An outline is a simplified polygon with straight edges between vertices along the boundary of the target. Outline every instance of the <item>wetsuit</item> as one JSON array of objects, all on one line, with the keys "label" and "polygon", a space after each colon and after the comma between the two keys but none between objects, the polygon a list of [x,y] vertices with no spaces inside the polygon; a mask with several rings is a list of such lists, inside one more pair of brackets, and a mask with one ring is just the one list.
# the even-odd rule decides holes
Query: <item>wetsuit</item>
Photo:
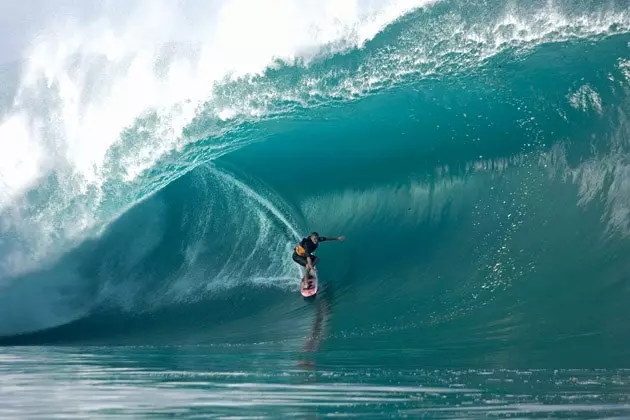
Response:
[{"label": "wetsuit", "polygon": [[[295,262],[304,267],[306,267],[307,261],[306,257],[310,255],[313,265],[317,259],[317,257],[311,254],[317,249],[318,245],[312,241],[310,236],[309,236],[302,239],[300,243],[296,246],[292,257]],[[328,239],[325,237],[320,237],[318,242],[322,242]]]}]

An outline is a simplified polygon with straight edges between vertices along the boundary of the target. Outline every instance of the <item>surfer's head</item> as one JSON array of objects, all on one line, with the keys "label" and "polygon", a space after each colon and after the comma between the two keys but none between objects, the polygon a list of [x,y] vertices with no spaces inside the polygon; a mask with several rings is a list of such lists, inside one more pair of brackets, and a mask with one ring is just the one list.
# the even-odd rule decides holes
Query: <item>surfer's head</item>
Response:
[{"label": "surfer's head", "polygon": [[319,234],[316,232],[312,232],[310,236],[311,239],[313,243],[317,243],[319,240]]}]

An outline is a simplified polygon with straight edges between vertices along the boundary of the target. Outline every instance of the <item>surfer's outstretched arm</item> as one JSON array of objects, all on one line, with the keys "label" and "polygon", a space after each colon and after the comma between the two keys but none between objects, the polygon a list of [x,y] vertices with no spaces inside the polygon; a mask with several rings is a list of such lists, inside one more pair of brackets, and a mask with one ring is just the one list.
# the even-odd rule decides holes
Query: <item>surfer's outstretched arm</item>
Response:
[{"label": "surfer's outstretched arm", "polygon": [[345,236],[340,236],[338,237],[323,237],[319,239],[322,241],[343,241],[345,240]]}]

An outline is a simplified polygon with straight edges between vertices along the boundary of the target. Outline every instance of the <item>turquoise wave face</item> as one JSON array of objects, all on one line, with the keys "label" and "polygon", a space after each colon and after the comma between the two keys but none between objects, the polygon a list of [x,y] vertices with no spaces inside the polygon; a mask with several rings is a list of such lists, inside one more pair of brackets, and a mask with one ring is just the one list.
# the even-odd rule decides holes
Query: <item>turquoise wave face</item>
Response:
[{"label": "turquoise wave face", "polygon": [[[520,4],[440,2],[404,15],[358,48],[331,47],[307,61],[281,62],[261,74],[218,83],[173,143],[162,126],[176,120],[184,104],[142,115],[120,134],[121,141],[108,148],[94,183],[64,167],[50,172],[18,198],[21,211],[2,206],[4,242],[0,243],[3,258],[0,332],[2,344],[64,343],[129,344],[214,343],[323,348],[331,352],[406,349],[435,365],[489,364],[536,367],[618,367],[626,358],[628,328],[624,318],[627,299],[628,165],[630,66],[630,18],[622,2],[601,5],[572,2]],[[346,242],[323,243],[317,251],[322,289],[314,303],[304,303],[297,291],[300,269],[290,260],[293,245],[312,229],[329,236],[346,235]],[[15,269],[23,255],[29,255],[27,269]]]}]

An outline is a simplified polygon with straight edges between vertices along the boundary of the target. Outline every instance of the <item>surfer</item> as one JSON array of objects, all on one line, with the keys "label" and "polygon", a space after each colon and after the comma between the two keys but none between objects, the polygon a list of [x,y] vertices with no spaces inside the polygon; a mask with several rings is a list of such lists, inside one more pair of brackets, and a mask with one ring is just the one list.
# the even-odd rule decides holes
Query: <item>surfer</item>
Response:
[{"label": "surfer", "polygon": [[306,284],[309,278],[309,273],[315,270],[314,268],[318,261],[318,257],[312,254],[317,249],[319,242],[330,241],[345,241],[345,236],[333,237],[326,237],[320,236],[317,232],[313,232],[308,236],[303,238],[300,243],[296,245],[292,258],[297,263],[307,269],[302,280],[302,284]]}]

